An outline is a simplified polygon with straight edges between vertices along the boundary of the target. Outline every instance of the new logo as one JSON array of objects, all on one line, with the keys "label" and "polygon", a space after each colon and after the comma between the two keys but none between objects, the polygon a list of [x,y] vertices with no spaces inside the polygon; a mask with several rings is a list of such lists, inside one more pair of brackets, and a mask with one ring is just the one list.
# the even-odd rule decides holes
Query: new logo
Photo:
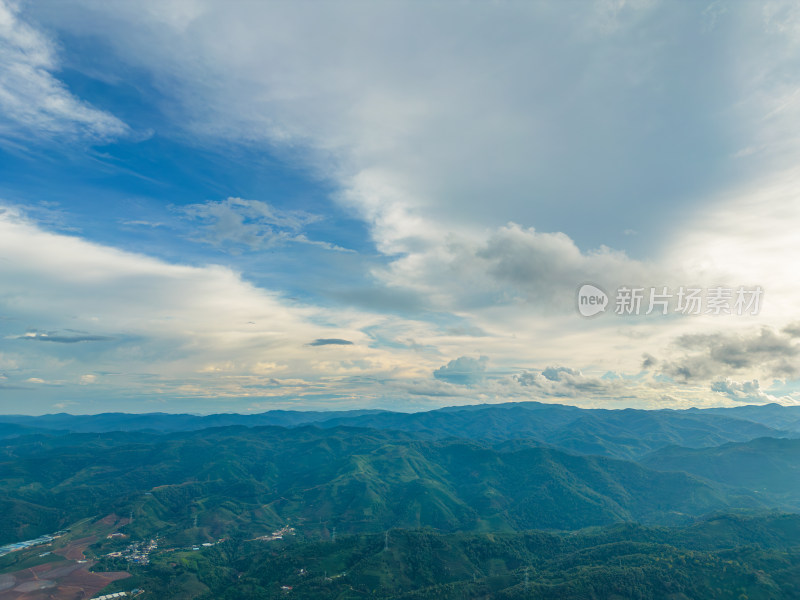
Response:
[{"label": "new logo", "polygon": [[577,308],[579,313],[585,317],[591,317],[605,311],[609,301],[609,297],[602,289],[595,285],[587,283],[580,286],[577,293]]}]

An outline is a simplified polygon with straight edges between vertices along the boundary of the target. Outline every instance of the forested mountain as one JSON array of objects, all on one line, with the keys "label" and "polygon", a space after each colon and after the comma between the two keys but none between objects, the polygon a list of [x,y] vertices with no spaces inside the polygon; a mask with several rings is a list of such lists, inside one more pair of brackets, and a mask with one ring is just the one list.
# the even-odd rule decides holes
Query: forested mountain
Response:
[{"label": "forested mountain", "polygon": [[764,424],[770,427],[794,431],[800,430],[800,406],[791,406],[771,403],[760,405],[748,405],[733,407],[702,409],[690,409],[686,412],[726,415],[733,418],[742,419]]},{"label": "forested mountain", "polygon": [[[329,412],[274,411],[253,415],[223,414],[204,416],[156,413],[140,415],[117,413],[83,416],[60,414],[37,417],[0,416],[0,438],[49,429],[77,432],[145,431],[154,432],[173,432],[199,430],[210,427],[238,425],[252,427],[271,425],[289,427],[313,424],[324,427],[348,426],[407,432],[424,439],[458,438],[497,442],[512,440],[534,441],[583,454],[595,454],[621,458],[636,458],[665,446],[707,447],[725,443],[746,441],[759,437],[800,437],[800,433],[793,424],[793,416],[773,416],[788,407],[745,407],[753,410],[736,413],[706,411],[581,409],[573,406],[527,402],[449,408],[417,413],[401,413],[382,411],[351,411]],[[764,413],[759,419],[746,417],[759,414]]]},{"label": "forested mountain", "polygon": [[782,502],[794,509],[800,509],[800,440],[789,439],[760,438],[744,443],[728,443],[718,447],[697,449],[677,447],[668,447],[644,457],[641,462],[651,468],[667,471],[681,471],[695,474],[711,480],[751,490],[769,498],[774,503]]},{"label": "forested mountain", "polygon": [[[112,509],[120,514],[134,513],[136,529],[166,528],[174,535],[194,535],[198,542],[228,534],[240,527],[266,530],[290,519],[316,531],[338,525],[341,531],[373,531],[393,527],[432,527],[443,531],[474,530],[568,529],[631,520],[672,523],[731,506],[748,507],[764,506],[758,499],[729,491],[686,474],[653,471],[632,462],[593,456],[577,456],[553,448],[523,447],[504,450],[465,440],[432,441],[411,439],[407,434],[354,428],[253,428],[233,427],[172,434],[72,434],[64,436],[37,436],[5,440],[0,501],[8,508],[1,533],[4,542],[53,530],[85,515]],[[197,516],[198,530],[188,533]],[[40,515],[31,523],[31,512]]]},{"label": "forested mountain", "polygon": [[[768,510],[800,511],[800,438],[761,422],[708,411],[583,410],[567,406],[528,403],[454,408],[413,414],[368,411],[333,413],[270,412],[259,415],[127,415],[8,417],[0,426],[0,544],[20,541],[69,527],[64,547],[81,542],[90,556],[101,560],[96,569],[127,570],[134,578],[109,590],[141,585],[151,598],[236,599],[285,597],[288,588],[298,598],[697,598],[789,598],[800,577],[800,516],[768,514]],[[113,555],[134,541],[152,539],[169,548],[141,565]],[[0,559],[0,577],[50,558],[32,549]],[[786,425],[774,407],[764,407],[774,425]],[[239,424],[203,428],[203,424],[239,422]],[[273,533],[293,528],[287,539]]]},{"label": "forested mountain", "polygon": [[650,528],[629,524],[566,534],[536,531],[516,533],[475,534],[393,529],[382,534],[343,536],[335,540],[268,546],[231,540],[201,553],[172,555],[126,581],[119,589],[139,584],[166,598],[197,598],[201,600],[248,600],[287,597],[310,599],[433,599],[464,600],[488,598],[542,600],[626,599],[637,598],[665,600],[689,599],[770,600],[796,598],[800,580],[800,518],[794,515],[773,515],[764,517],[715,517],[682,529]]}]

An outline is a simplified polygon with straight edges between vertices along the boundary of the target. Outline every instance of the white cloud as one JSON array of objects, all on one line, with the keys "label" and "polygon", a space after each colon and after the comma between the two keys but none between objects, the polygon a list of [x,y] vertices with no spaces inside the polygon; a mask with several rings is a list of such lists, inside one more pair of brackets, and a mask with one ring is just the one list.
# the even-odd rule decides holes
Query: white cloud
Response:
[{"label": "white cloud", "polygon": [[800,348],[791,334],[777,332],[765,326],[756,331],[746,330],[739,333],[728,331],[709,331],[701,333],[688,333],[676,338],[665,361],[659,362],[657,368],[663,374],[682,381],[710,380],[731,373],[744,373],[780,378],[788,377],[796,378],[800,372]]},{"label": "white cloud", "polygon": [[[575,288],[586,280],[606,285],[763,284],[766,291],[763,320],[777,329],[795,316],[798,176],[743,186],[756,167],[768,172],[799,157],[794,134],[797,111],[796,29],[791,13],[743,3],[712,15],[692,3],[601,3],[591,12],[576,4],[506,4],[456,11],[444,4],[429,6],[425,18],[403,4],[322,5],[310,13],[299,4],[159,2],[30,5],[31,14],[74,34],[101,36],[113,51],[151,75],[178,125],[200,142],[230,140],[272,150],[332,181],[341,191],[337,199],[362,217],[389,264],[373,274],[390,290],[417,294],[420,306],[456,316],[487,335],[467,342],[419,322],[346,313],[346,325],[323,333],[313,324],[332,322],[325,310],[299,307],[249,285],[229,269],[182,267],[61,238],[57,244],[39,230],[32,239],[56,246],[65,257],[38,255],[29,270],[48,284],[43,293],[66,298],[62,314],[93,315],[100,329],[81,316],[74,327],[100,335],[131,334],[165,339],[158,352],[144,344],[124,350],[144,367],[165,356],[194,357],[175,371],[196,374],[205,367],[233,366],[214,382],[214,393],[243,393],[248,385],[267,385],[254,374],[255,364],[279,363],[298,393],[318,393],[303,366],[333,376],[422,377],[453,355],[492,356],[492,364],[506,368],[571,361],[584,371],[637,371],[643,351],[659,357],[684,333],[737,335],[753,321],[665,319],[661,321],[581,320],[571,312]],[[206,225],[206,240],[252,248],[287,241],[307,242],[295,221],[247,201],[234,199],[190,208]],[[609,392],[616,385],[574,374],[553,381],[539,372],[534,381],[544,394]],[[367,330],[392,332],[391,342],[323,349],[336,355],[307,359],[309,339],[365,340]],[[706,376],[701,387],[683,384],[636,387],[645,397],[713,398]],[[52,303],[20,291],[19,312],[41,317],[53,311]],[[488,381],[485,395],[530,392]],[[612,248],[647,243],[647,260]],[[711,207],[709,197],[731,178],[731,193]],[[183,392],[197,394],[205,381],[190,380]],[[16,240],[36,255],[39,249],[24,236]],[[761,377],[756,364],[736,377]],[[35,324],[49,332],[66,326],[55,322]],[[86,298],[75,299],[74,285],[86,291]],[[254,320],[258,330],[239,325]]]},{"label": "white cloud", "polygon": [[192,238],[221,248],[231,248],[238,251],[245,247],[251,250],[262,249],[290,243],[297,243],[315,245],[334,250],[345,250],[334,245],[321,241],[310,240],[302,230],[306,225],[319,221],[321,217],[297,210],[281,210],[265,202],[231,197],[221,201],[211,201],[201,204],[192,204],[174,208],[188,218],[200,223],[200,232]]},{"label": "white cloud", "polygon": [[[314,369],[323,348],[309,348],[309,339],[364,339],[360,330],[383,318],[354,311],[335,311],[301,305],[246,282],[237,273],[221,266],[189,267],[92,243],[80,238],[44,231],[15,209],[0,210],[0,277],[4,281],[0,309],[5,316],[6,345],[14,343],[14,358],[3,356],[3,366],[14,367],[10,374],[20,381],[43,383],[37,372],[48,373],[46,380],[112,386],[139,395],[257,396],[274,371],[312,383],[337,374],[343,363],[352,365],[351,371],[376,375],[402,372],[408,361],[400,354],[355,345],[337,346],[328,358],[334,367]],[[37,323],[42,330],[33,332],[14,331],[22,323]],[[86,373],[88,369],[95,373],[115,373],[108,378]]]},{"label": "white cloud", "polygon": [[436,379],[460,385],[470,385],[483,381],[489,358],[485,356],[481,356],[477,359],[469,356],[462,356],[448,362],[447,364],[435,370],[433,375]]},{"label": "white cloud", "polygon": [[[0,213],[0,278],[5,282],[0,300],[7,351],[1,357],[6,398],[19,398],[35,387],[44,409],[54,402],[79,401],[83,411],[91,401],[99,411],[126,394],[145,402],[155,399],[219,399],[208,408],[220,411],[229,400],[240,410],[246,398],[256,407],[296,406],[333,407],[378,406],[403,410],[449,404],[566,398],[583,406],[686,406],[740,401],[710,388],[710,379],[675,383],[648,375],[610,379],[599,376],[609,369],[637,373],[643,350],[659,356],[675,332],[647,324],[642,338],[625,337],[617,320],[598,325],[573,315],[521,321],[517,312],[507,323],[491,315],[492,307],[472,313],[479,336],[466,336],[427,322],[342,309],[331,309],[302,305],[244,281],[237,273],[219,266],[192,267],[170,263],[41,229],[14,208]],[[792,355],[795,327],[781,333],[740,340],[771,355]],[[565,365],[567,360],[582,367],[525,368],[531,364]],[[17,329],[31,323],[38,326],[34,332]],[[738,339],[729,338],[724,346],[734,348]],[[687,331],[699,329],[694,321],[685,325]],[[736,372],[751,377],[744,367]]]},{"label": "white cloud", "polygon": [[[38,18],[78,35],[99,35],[126,60],[147,70],[173,107],[177,123],[203,139],[260,143],[312,166],[321,176],[333,179],[343,191],[341,198],[372,224],[374,236],[384,250],[404,249],[404,241],[445,222],[453,229],[499,226],[510,220],[545,231],[554,231],[555,216],[583,210],[596,230],[620,231],[607,215],[622,206],[611,183],[639,181],[618,164],[624,154],[661,166],[652,143],[654,134],[675,132],[670,120],[675,104],[662,88],[684,86],[684,77],[674,63],[672,35],[659,28],[658,4],[645,2],[588,11],[566,2],[555,7],[539,3],[486,5],[460,10],[445,4],[426,5],[424,19],[416,8],[400,3],[339,3],[320,6],[310,13],[297,4],[183,2],[121,4],[74,3],[68,8],[54,4],[29,8]],[[644,111],[648,114],[648,130],[630,127],[631,116]],[[691,81],[707,91],[724,82],[707,77]],[[690,21],[697,16],[685,6],[678,17]],[[664,63],[667,79],[656,77],[654,66]]]},{"label": "white cloud", "polygon": [[755,182],[719,195],[714,201],[686,215],[674,240],[665,253],[666,257],[684,266],[688,272],[697,273],[698,279],[715,280],[719,285],[727,282],[732,286],[761,286],[764,291],[758,321],[778,328],[795,318],[797,299],[800,295],[800,288],[793,257],[800,253],[800,238],[796,231],[800,218],[800,204],[797,200],[800,190],[800,169],[795,168],[765,175]]},{"label": "white cloud", "polygon": [[569,237],[562,233],[543,233],[511,223],[481,236],[469,236],[452,233],[438,243],[433,242],[392,262],[387,269],[374,273],[388,285],[413,289],[442,309],[472,309],[489,306],[524,304],[522,310],[556,309],[560,312],[572,312],[575,291],[580,284],[589,281],[600,284],[611,290],[622,284],[657,282],[667,285],[680,279],[674,273],[663,267],[630,259],[623,253],[604,247],[588,252],[582,252]]},{"label": "white cloud", "polygon": [[[174,109],[176,123],[200,138],[264,144],[334,181],[342,191],[340,199],[367,220],[379,248],[387,254],[442,252],[448,237],[483,244],[510,220],[524,232],[535,226],[540,247],[551,241],[583,249],[645,242],[681,209],[701,200],[682,189],[663,195],[658,188],[696,179],[697,163],[686,147],[760,143],[762,107],[755,98],[771,98],[776,79],[794,85],[794,77],[760,79],[740,69],[739,55],[765,55],[764,35],[781,49],[780,74],[792,65],[786,33],[765,34],[765,26],[789,20],[784,9],[770,11],[767,25],[758,9],[739,5],[699,41],[692,36],[707,7],[689,4],[666,7],[654,2],[597,3],[590,12],[577,5],[509,4],[458,10],[446,5],[429,5],[424,20],[415,9],[397,3],[323,5],[310,14],[298,4],[225,4],[198,2],[145,2],[134,5],[83,3],[29,7],[39,18],[78,35],[99,35],[126,60],[147,70]],[[683,42],[710,45],[718,51],[695,54],[691,65],[683,64]],[[242,231],[246,244],[257,241],[253,231]],[[722,27],[743,27],[734,37]],[[624,236],[625,229],[639,231],[639,236]],[[788,131],[785,119],[776,131]],[[719,127],[721,114],[731,118]]]},{"label": "white cloud", "polygon": [[[603,398],[629,396],[642,385],[638,382],[623,381],[617,378],[607,379],[585,375],[578,370],[560,365],[559,367],[548,367],[538,372],[529,370],[515,375],[514,379],[519,385],[549,397],[586,398],[598,397]],[[647,400],[647,395],[638,390],[635,395],[643,401]]]},{"label": "white cloud", "polygon": [[[719,133],[712,117],[738,106],[736,95],[767,85],[745,77],[725,78],[729,65],[712,62],[729,54],[730,35],[708,31],[703,41],[721,50],[704,54],[687,70],[671,29],[663,26],[664,7],[654,2],[597,4],[591,12],[572,5],[506,5],[457,11],[443,5],[429,6],[424,20],[402,4],[323,5],[311,14],[296,5],[242,4],[227,6],[201,1],[103,5],[30,7],[41,18],[76,34],[99,34],[127,60],[148,71],[168,100],[175,103],[176,123],[200,138],[262,144],[334,181],[342,191],[338,199],[367,220],[380,251],[400,258],[381,276],[388,286],[417,288],[453,309],[500,296],[553,301],[553,284],[574,286],[599,274],[634,280],[659,261],[634,261],[610,247],[648,240],[690,199],[680,190],[661,198],[658,186],[692,178],[697,164],[684,150],[688,144],[717,144]],[[265,233],[240,215],[252,207],[220,205],[200,211],[211,220],[207,240],[252,246],[292,238],[290,233]],[[737,49],[759,41],[763,24],[745,7],[724,16],[746,26],[749,37],[736,39]],[[758,130],[754,107],[747,115],[737,113],[731,136],[749,145]],[[705,7],[671,6],[670,18],[692,32]],[[672,273],[681,270],[669,256],[655,268]],[[494,292],[470,296],[487,281]],[[414,44],[408,44],[408,32],[414,30]]]},{"label": "white cloud", "polygon": [[30,136],[48,138],[65,136],[87,139],[91,141],[106,141],[129,133],[128,126],[109,113],[95,108],[75,97],[54,74],[58,69],[57,52],[54,42],[43,33],[20,18],[17,6],[5,0],[0,0],[0,116],[0,135],[16,137]]},{"label": "white cloud", "polygon": [[728,378],[711,383],[711,390],[738,402],[755,403],[763,403],[778,402],[778,398],[763,391],[760,387],[758,380],[738,382]]}]

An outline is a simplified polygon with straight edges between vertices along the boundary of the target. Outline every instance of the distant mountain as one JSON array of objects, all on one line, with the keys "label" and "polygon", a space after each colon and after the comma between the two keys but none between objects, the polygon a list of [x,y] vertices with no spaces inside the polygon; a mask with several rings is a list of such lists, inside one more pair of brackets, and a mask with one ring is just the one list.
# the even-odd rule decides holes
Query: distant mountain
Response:
[{"label": "distant mountain", "polygon": [[510,403],[497,405],[486,405],[460,410],[454,408],[411,414],[385,412],[359,416],[344,416],[320,422],[321,427],[345,425],[405,431],[433,438],[464,438],[497,442],[518,439],[532,440],[582,454],[595,454],[621,458],[636,458],[659,448],[673,444],[690,447],[712,446],[731,441],[744,441],[763,436],[786,437],[798,434],[776,430],[759,423],[716,414],[675,411],[580,409],[569,406],[534,403]]},{"label": "distant mountain", "polygon": [[[0,415],[0,425],[12,425],[33,430],[57,430],[78,433],[100,433],[118,431],[174,432],[199,430],[205,428],[237,425],[253,427],[270,425],[288,427],[329,420],[342,416],[356,417],[382,411],[364,410],[342,411],[293,411],[275,410],[264,413],[254,414],[223,413],[204,416],[187,414],[155,413],[104,413],[92,415],[74,415],[62,413],[37,416],[15,415]],[[7,436],[4,430],[0,427],[0,439]]]},{"label": "distant mountain", "polygon": [[[37,430],[53,429],[80,432],[141,431],[160,432],[194,431],[210,427],[240,425],[249,427],[268,426],[297,427],[314,423],[321,427],[347,426],[408,432],[421,439],[468,439],[499,443],[511,440],[528,440],[583,454],[594,454],[620,458],[636,458],[666,446],[704,447],[765,437],[799,437],[800,433],[772,427],[754,419],[740,418],[714,411],[634,410],[583,409],[564,405],[526,402],[449,408],[411,414],[372,410],[327,412],[273,411],[254,415],[222,414],[203,416],[159,413],[145,414],[112,413],[84,416],[60,414],[37,417],[15,416],[0,416],[0,424]],[[792,418],[764,417],[790,407],[744,407],[752,410],[734,413],[743,417],[764,411],[761,421],[790,423]],[[7,434],[0,426],[0,438],[18,435],[21,430],[10,430]]]},{"label": "distant mountain", "polygon": [[659,450],[643,458],[640,462],[647,467],[664,471],[682,471],[729,485],[753,491],[770,498],[771,503],[784,503],[788,507],[800,510],[800,440],[790,439],[761,438],[743,443],[728,443],[718,447],[697,449],[670,447]]},{"label": "distant mountain", "polygon": [[[731,507],[758,507],[766,504],[683,473],[661,473],[628,461],[572,455],[552,448],[524,447],[503,450],[468,441],[419,441],[403,433],[340,427],[328,429],[307,426],[293,429],[228,427],[170,434],[121,433],[23,437],[4,441],[0,466],[0,505],[8,508],[0,525],[0,543],[51,531],[81,518],[100,513],[134,514],[130,530],[142,536],[159,532],[190,541],[213,539],[237,530],[263,533],[290,520],[315,535],[336,525],[341,532],[382,530],[388,527],[432,527],[443,531],[472,530],[568,529],[631,520],[659,523],[682,523],[698,515]],[[32,511],[43,516],[31,520]]]},{"label": "distant mountain", "polygon": [[[763,424],[773,428],[797,432],[800,431],[800,406],[786,406],[775,403],[761,405],[750,405],[727,408],[717,408],[703,409],[702,412],[723,415],[739,419],[743,419]],[[686,412],[700,412],[697,408]]]},{"label": "distant mountain", "polygon": [[59,430],[44,426],[28,426],[12,423],[0,422],[0,440],[39,433],[67,433],[70,431],[64,430]]}]

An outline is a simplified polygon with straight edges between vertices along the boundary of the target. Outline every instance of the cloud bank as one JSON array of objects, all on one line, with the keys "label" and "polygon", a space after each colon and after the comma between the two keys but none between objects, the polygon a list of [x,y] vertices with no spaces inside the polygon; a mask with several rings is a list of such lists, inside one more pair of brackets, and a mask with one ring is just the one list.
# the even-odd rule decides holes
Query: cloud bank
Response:
[{"label": "cloud bank", "polygon": [[130,134],[129,127],[113,115],[93,107],[75,96],[54,74],[59,68],[54,43],[40,31],[19,17],[19,11],[16,5],[3,0],[0,4],[0,133],[7,137],[35,136],[76,138],[96,142],[103,142]]}]

